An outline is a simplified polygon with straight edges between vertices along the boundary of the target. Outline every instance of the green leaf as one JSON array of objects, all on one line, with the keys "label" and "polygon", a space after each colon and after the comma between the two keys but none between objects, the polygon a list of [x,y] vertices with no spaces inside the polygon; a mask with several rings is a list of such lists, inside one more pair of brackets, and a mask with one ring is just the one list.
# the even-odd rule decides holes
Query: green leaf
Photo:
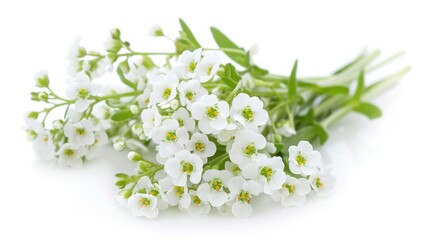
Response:
[{"label": "green leaf", "polygon": [[314,123],[316,124],[314,124],[315,128],[315,129],[319,138],[320,143],[323,144],[325,143],[328,138],[328,134],[325,128],[319,124]]},{"label": "green leaf", "polygon": [[131,88],[135,90],[137,88],[136,84],[126,78],[121,67],[118,66],[117,69],[117,73],[123,83]]},{"label": "green leaf", "polygon": [[381,117],[382,113],[380,109],[376,106],[370,103],[365,102],[361,102],[353,108],[353,110],[360,113],[365,115],[370,119],[374,119],[380,117]]},{"label": "green leaf", "polygon": [[287,138],[286,139],[284,142],[285,147],[283,151],[286,153],[287,153],[289,146],[293,145],[297,145],[299,141],[303,140],[310,141],[310,142],[318,135],[318,131],[315,126],[307,126],[298,130],[296,134]]},{"label": "green leaf", "polygon": [[261,68],[255,65],[253,65],[250,72],[251,72],[252,76],[257,77],[263,76],[268,74],[269,72],[268,70]]},{"label": "green leaf", "polygon": [[129,176],[126,174],[122,173],[118,173],[114,175],[118,178],[124,179],[128,179]]},{"label": "green leaf", "polygon": [[360,55],[356,58],[350,62],[340,68],[333,73],[335,75],[343,72],[351,67],[365,56],[365,54],[362,54]]},{"label": "green leaf", "polygon": [[136,115],[132,113],[131,112],[128,108],[127,110],[123,110],[115,113],[115,114],[112,115],[111,119],[114,121],[122,121],[135,117]]},{"label": "green leaf", "polygon": [[297,83],[296,76],[298,64],[298,61],[296,60],[293,67],[288,83],[288,95],[289,99],[291,102],[295,102],[296,97],[297,93]]},{"label": "green leaf", "polygon": [[355,93],[353,97],[355,100],[359,100],[361,96],[364,91],[365,86],[364,85],[365,80],[364,79],[364,71],[362,70],[359,75],[358,79],[358,83]]},{"label": "green leaf", "polygon": [[179,22],[182,30],[185,34],[187,38],[190,41],[194,44],[196,48],[200,48],[201,46],[188,26],[184,21],[184,20],[179,18]]},{"label": "green leaf", "polygon": [[238,82],[241,78],[240,76],[233,65],[230,62],[223,67],[224,71],[223,74],[219,74],[221,78],[229,87],[234,88],[237,86]]},{"label": "green leaf", "polygon": [[123,189],[128,183],[128,181],[126,180],[118,180],[115,184],[118,188]]},{"label": "green leaf", "polygon": [[214,27],[211,27],[210,29],[213,36],[217,44],[220,48],[225,48],[238,50],[238,52],[234,51],[235,52],[229,51],[223,51],[227,56],[237,63],[246,68],[249,68],[250,64],[249,61],[249,57],[245,50],[244,49],[239,47],[233,42],[224,34],[221,31]]}]

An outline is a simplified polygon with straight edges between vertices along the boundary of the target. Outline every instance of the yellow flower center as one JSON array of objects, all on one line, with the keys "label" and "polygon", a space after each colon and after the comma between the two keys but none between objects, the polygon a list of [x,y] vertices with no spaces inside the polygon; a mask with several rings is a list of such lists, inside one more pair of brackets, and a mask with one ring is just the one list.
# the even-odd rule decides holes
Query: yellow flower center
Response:
[{"label": "yellow flower center", "polygon": [[192,196],[192,201],[195,205],[199,206],[202,202],[200,198],[197,196]]},{"label": "yellow flower center", "polygon": [[86,99],[90,96],[90,95],[89,91],[83,88],[81,88],[78,90],[78,94],[79,98]]},{"label": "yellow flower center", "polygon": [[77,133],[75,134],[82,135],[80,136],[85,135],[86,131],[84,128],[76,128],[75,132]]},{"label": "yellow flower center", "polygon": [[180,197],[184,194],[185,188],[180,186],[175,186],[176,195],[179,197]]},{"label": "yellow flower center", "polygon": [[304,157],[300,154],[296,156],[296,162],[297,162],[299,166],[301,166],[305,165],[307,161],[305,157]]},{"label": "yellow flower center", "polygon": [[219,191],[223,189],[223,185],[221,180],[217,178],[213,179],[210,183],[212,189],[218,191]]},{"label": "yellow flower center", "polygon": [[176,135],[176,131],[170,131],[166,133],[166,138],[165,136],[166,141],[171,142],[172,142],[176,141],[177,137]]},{"label": "yellow flower center", "polygon": [[290,195],[293,195],[295,191],[295,186],[293,185],[291,185],[287,183],[285,183],[284,185],[283,183],[283,188],[287,188],[289,192]]},{"label": "yellow flower center", "polygon": [[75,153],[74,150],[70,149],[65,149],[64,152],[65,155],[69,157],[73,157]]},{"label": "yellow flower center", "polygon": [[216,109],[218,108],[212,107],[208,107],[206,111],[206,114],[209,119],[213,119],[217,117],[219,114],[218,110]]},{"label": "yellow flower center", "polygon": [[272,168],[268,166],[265,166],[260,169],[260,174],[266,178],[268,182],[269,180],[270,182],[271,177],[273,176],[274,172]]},{"label": "yellow flower center", "polygon": [[149,194],[156,197],[157,196],[159,195],[159,191],[155,189],[151,189],[153,190],[150,190]]},{"label": "yellow flower center", "polygon": [[315,184],[318,189],[321,188],[325,187],[324,186],[324,183],[322,182],[320,178],[315,178]]},{"label": "yellow flower center", "polygon": [[204,144],[200,141],[196,141],[198,142],[195,142],[194,147],[195,150],[199,152],[203,152],[205,148]]},{"label": "yellow flower center", "polygon": [[242,109],[241,115],[246,119],[244,120],[251,121],[252,121],[254,116],[254,114],[251,108],[249,107],[251,106],[246,106],[246,107]]},{"label": "yellow flower center", "polygon": [[187,91],[185,95],[186,99],[188,99],[189,101],[193,101],[194,100],[194,96],[195,94],[193,92],[189,91],[188,92]]},{"label": "yellow flower center", "polygon": [[164,99],[168,99],[170,97],[171,93],[171,89],[170,88],[166,88],[165,90],[164,88],[163,97]]},{"label": "yellow flower center", "polygon": [[146,207],[150,206],[151,202],[149,199],[142,197],[144,198],[140,198],[139,201],[139,202],[142,207]]},{"label": "yellow flower center", "polygon": [[181,163],[182,165],[182,171],[189,175],[193,172],[194,168],[194,166],[190,163],[182,161]]},{"label": "yellow flower center", "polygon": [[243,151],[246,156],[249,157],[257,153],[257,150],[255,146],[253,145],[247,145],[244,149]]},{"label": "yellow flower center", "polygon": [[243,191],[242,191],[238,194],[237,199],[238,201],[250,203],[251,196],[250,193]]},{"label": "yellow flower center", "polygon": [[195,70],[197,65],[196,62],[193,61],[189,63],[188,67],[188,71],[190,72],[194,72],[194,70]]}]

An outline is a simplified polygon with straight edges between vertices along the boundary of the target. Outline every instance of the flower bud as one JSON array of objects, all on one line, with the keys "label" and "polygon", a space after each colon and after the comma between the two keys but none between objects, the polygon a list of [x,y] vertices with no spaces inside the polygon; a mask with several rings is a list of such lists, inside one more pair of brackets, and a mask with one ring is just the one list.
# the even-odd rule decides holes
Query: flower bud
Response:
[{"label": "flower bud", "polygon": [[140,161],[138,165],[138,167],[140,171],[141,172],[145,172],[149,170],[152,165],[149,163],[144,161]]},{"label": "flower bud", "polygon": [[114,149],[117,151],[119,151],[119,152],[124,150],[125,148],[125,141],[121,140],[118,141],[113,144]]},{"label": "flower bud", "polygon": [[126,199],[127,199],[132,195],[132,191],[131,190],[127,190],[123,193],[123,197]]},{"label": "flower bud", "polygon": [[151,29],[149,30],[148,35],[153,37],[157,37],[164,36],[163,30],[157,25],[155,25],[157,24],[153,25]]},{"label": "flower bud", "polygon": [[53,125],[54,129],[61,130],[64,126],[64,121],[62,120],[55,120],[53,123]]},{"label": "flower bud", "polygon": [[128,155],[128,159],[131,161],[139,161],[144,160],[141,156],[141,155],[136,152],[132,151],[133,152],[129,152]]},{"label": "flower bud", "polygon": [[37,119],[38,118],[38,114],[40,113],[33,111],[31,113],[30,111],[27,115],[28,118],[33,119]]},{"label": "flower bud", "polygon": [[111,35],[112,39],[119,40],[120,38],[120,34],[121,34],[119,29],[118,28],[114,28],[116,29],[111,30]]},{"label": "flower bud", "polygon": [[114,61],[115,63],[118,58],[118,57],[116,52],[109,52],[107,54],[107,58],[113,63]]},{"label": "flower bud", "polygon": [[44,88],[49,86],[49,79],[48,75],[46,71],[40,71],[39,73],[35,74],[35,78],[34,76],[36,82],[36,86],[40,88]]},{"label": "flower bud", "polygon": [[131,105],[130,108],[130,112],[134,114],[138,114],[140,111],[139,107],[136,105]]},{"label": "flower bud", "polygon": [[86,56],[87,52],[85,48],[83,47],[79,47],[78,52],[77,58],[78,56],[78,58],[82,58],[82,57]]},{"label": "flower bud", "polygon": [[176,110],[179,106],[179,101],[176,99],[172,100],[170,103],[170,107],[174,110]]},{"label": "flower bud", "polygon": [[39,100],[44,101],[46,102],[48,99],[48,94],[45,92],[39,92],[38,95]]},{"label": "flower bud", "polygon": [[138,123],[134,124],[131,128],[132,132],[136,135],[140,136],[143,132],[142,123]]}]

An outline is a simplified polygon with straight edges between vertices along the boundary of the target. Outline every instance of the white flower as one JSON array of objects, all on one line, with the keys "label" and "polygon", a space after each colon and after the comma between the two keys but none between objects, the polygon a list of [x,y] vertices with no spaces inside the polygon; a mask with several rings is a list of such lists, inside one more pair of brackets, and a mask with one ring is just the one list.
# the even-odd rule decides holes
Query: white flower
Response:
[{"label": "white flower", "polygon": [[73,147],[71,144],[67,143],[63,145],[62,145],[57,154],[59,155],[59,165],[64,166],[78,167],[82,166],[83,162],[82,157],[87,153],[87,149],[86,148],[82,146],[77,148]]},{"label": "white flower", "polygon": [[229,189],[231,194],[231,199],[235,199],[231,209],[233,215],[237,217],[242,218],[250,216],[253,211],[251,204],[251,197],[256,196],[261,192],[261,188],[260,184],[252,180],[246,180],[240,176],[236,176],[231,179],[228,184]]},{"label": "white flower", "polygon": [[100,85],[92,83],[87,75],[83,73],[79,73],[74,81],[69,83],[67,89],[67,96],[71,99],[76,100],[75,105],[76,111],[81,112],[85,111],[91,103],[90,97],[95,96],[99,93],[100,89]]},{"label": "white flower", "polygon": [[284,207],[296,206],[300,206],[304,204],[306,200],[306,196],[311,190],[310,184],[307,179],[303,178],[298,179],[287,175],[284,183],[283,184],[281,189],[272,192],[271,196],[274,201],[281,201],[281,205]]},{"label": "white flower", "polygon": [[91,160],[100,159],[98,158],[102,157],[102,146],[107,144],[108,142],[108,137],[105,131],[103,130],[99,130],[95,132],[94,133],[94,137],[95,139],[93,144],[89,146],[88,152],[86,156],[86,159]]},{"label": "white flower", "polygon": [[137,83],[138,83],[139,90],[143,90],[144,86],[144,83],[146,79],[146,75],[148,72],[148,70],[143,66],[142,65],[130,64],[130,68],[129,72],[125,74],[126,78],[131,81]]},{"label": "white flower", "polygon": [[180,127],[178,121],[174,119],[167,119],[162,122],[161,127],[156,127],[153,131],[152,136],[152,140],[160,146],[159,152],[164,150],[172,154],[174,154],[179,151],[184,149],[184,144],[189,140],[189,135],[185,127]]},{"label": "white flower", "polygon": [[168,203],[165,197],[164,193],[164,189],[158,184],[157,183],[153,184],[149,178],[148,176],[142,176],[144,177],[140,178],[134,190],[138,193],[146,193],[153,196],[157,199],[157,205],[156,207],[160,210],[164,210],[168,208]]},{"label": "white flower", "polygon": [[179,205],[181,208],[186,209],[190,206],[191,202],[191,197],[188,192],[188,188],[185,184],[185,186],[180,186],[174,185],[171,178],[167,177],[158,181],[163,190],[166,191],[165,196],[165,197],[170,205],[173,206]]},{"label": "white flower", "polygon": [[194,133],[189,141],[188,140],[185,144],[186,149],[198,155],[202,158],[205,159],[212,156],[216,153],[216,145],[208,139],[207,135],[200,133]]},{"label": "white flower", "polygon": [[279,134],[284,135],[282,136],[288,137],[292,136],[296,134],[296,130],[291,126],[290,122],[286,122],[282,127],[278,128],[278,130]]},{"label": "white flower", "polygon": [[292,173],[296,174],[311,175],[317,172],[319,164],[320,164],[321,156],[319,152],[314,150],[311,144],[307,141],[300,141],[297,146],[289,146],[289,167]]},{"label": "white flower", "polygon": [[193,51],[193,52],[186,50],[180,55],[178,60],[179,64],[174,70],[178,73],[181,78],[185,79],[189,79],[194,77],[195,75],[195,71],[197,67],[197,65],[201,59],[201,55],[202,49],[200,48]]},{"label": "white flower", "polygon": [[141,117],[143,125],[143,129],[144,133],[148,138],[152,138],[152,133],[153,129],[160,126],[162,118],[156,106],[153,106],[153,107],[142,110]]},{"label": "white flower", "polygon": [[181,205],[179,205],[179,209],[183,211],[186,211],[189,215],[194,216],[200,215],[207,214],[209,213],[211,208],[209,203],[206,201],[202,201],[198,196],[196,191],[190,189],[189,194],[191,200],[190,205],[186,209],[181,207]]},{"label": "white flower", "polygon": [[51,135],[47,133],[38,133],[37,136],[33,142],[33,150],[35,154],[37,159],[42,160],[47,160],[45,161],[53,160],[55,157],[55,147],[53,143]]},{"label": "white flower", "polygon": [[163,79],[160,81],[155,82],[157,83],[153,83],[153,87],[152,92],[150,97],[150,101],[151,101],[149,105],[157,104],[160,105],[166,104],[175,98],[177,93],[177,88],[179,81],[176,75],[171,73],[165,75]]},{"label": "white flower", "polygon": [[229,115],[229,108],[228,104],[224,101],[219,101],[216,95],[205,95],[201,97],[198,101],[193,104],[190,108],[192,115],[195,119],[199,120],[198,125],[199,128],[203,133],[208,134],[212,133],[216,130],[220,130],[224,129],[227,125],[227,119],[226,119]]},{"label": "white flower", "polygon": [[69,60],[74,60],[77,58],[82,57],[86,54],[86,50],[80,44],[80,37],[79,37],[77,38],[76,38],[72,45],[70,47],[66,58]]},{"label": "white flower", "polygon": [[203,96],[208,94],[208,91],[204,88],[203,88],[198,80],[191,80],[187,81],[181,81],[178,87],[180,100],[182,106],[184,106],[188,105],[188,108],[193,103],[198,100]]},{"label": "white flower", "polygon": [[263,155],[258,152],[266,147],[266,140],[264,136],[249,130],[242,130],[237,132],[234,139],[229,155],[232,162],[239,165],[242,169],[245,165],[262,156]]},{"label": "white flower", "polygon": [[194,130],[195,126],[195,120],[191,117],[189,116],[189,112],[184,108],[179,108],[173,113],[171,117],[179,122],[179,127],[185,127],[188,131],[192,132]]},{"label": "white flower", "polygon": [[140,108],[145,108],[149,105],[150,101],[150,97],[152,90],[151,86],[150,85],[146,87],[142,94],[137,97],[138,104]]},{"label": "white flower", "polygon": [[157,217],[159,213],[157,206],[158,199],[152,195],[148,194],[133,194],[128,200],[128,208],[132,210],[133,214],[137,216],[145,216],[146,218],[153,219]]},{"label": "white flower", "polygon": [[269,194],[274,190],[279,190],[284,182],[286,178],[286,174],[283,170],[284,168],[284,164],[281,157],[275,157],[271,158],[265,157],[266,158],[261,158],[256,161],[258,162],[250,163],[244,168],[242,173],[243,177],[254,180],[260,182],[263,186],[264,193]]},{"label": "white flower", "polygon": [[242,172],[238,165],[234,163],[233,163],[230,161],[226,161],[225,164],[225,169],[232,173],[235,176],[241,176]]},{"label": "white flower", "polygon": [[163,30],[156,24],[155,24],[149,29],[148,34],[150,36],[155,37],[159,37],[164,35],[163,32]]},{"label": "white flower", "polygon": [[216,53],[203,52],[203,57],[201,60],[198,64],[195,70],[196,75],[195,78],[202,82],[206,82],[213,78],[216,74],[219,69],[220,59],[219,60],[219,55]]},{"label": "white flower", "polygon": [[64,127],[64,135],[68,138],[69,142],[73,147],[77,147],[85,145],[92,145],[95,141],[95,137],[93,131],[94,127],[92,123],[88,120],[85,119],[81,121],[76,123],[68,122]]},{"label": "white flower", "polygon": [[204,183],[200,184],[197,190],[198,196],[201,200],[205,201],[209,201],[212,206],[218,207],[224,204],[228,201],[229,197],[228,193],[225,192],[226,187],[227,188],[229,180],[233,177],[232,173],[226,170],[220,170],[210,169],[205,172],[203,176]]},{"label": "white flower", "polygon": [[336,181],[335,177],[328,171],[322,171],[312,175],[308,179],[310,183],[312,188],[316,191],[316,195],[320,197],[330,194],[335,185]]},{"label": "white flower", "polygon": [[242,86],[245,88],[250,88],[250,89],[254,88],[255,85],[252,77],[251,74],[247,73],[246,73],[244,75],[243,73],[241,80],[242,82]]},{"label": "white flower", "polygon": [[174,158],[168,159],[165,165],[164,164],[164,169],[168,175],[172,178],[173,183],[178,186],[185,186],[187,183],[188,176],[191,183],[197,184],[200,182],[203,169],[203,162],[199,156],[195,154],[193,154],[186,150],[183,150],[175,154]]},{"label": "white flower", "polygon": [[268,115],[267,111],[263,107],[263,102],[257,97],[251,97],[244,93],[239,93],[234,99],[232,103],[231,110],[231,118],[245,126],[245,127],[250,129],[256,131],[258,127],[266,124],[268,119]]}]

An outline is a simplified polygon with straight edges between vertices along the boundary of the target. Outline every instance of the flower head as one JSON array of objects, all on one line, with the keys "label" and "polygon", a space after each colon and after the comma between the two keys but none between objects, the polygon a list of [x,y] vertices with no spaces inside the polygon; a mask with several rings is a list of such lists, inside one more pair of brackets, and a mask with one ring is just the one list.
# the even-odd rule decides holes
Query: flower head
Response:
[{"label": "flower head", "polygon": [[77,147],[87,145],[92,145],[95,141],[95,137],[93,131],[94,127],[92,123],[88,120],[83,120],[81,121],[76,123],[68,122],[64,127],[64,135],[69,138],[69,142],[73,147]]},{"label": "flower head", "polygon": [[188,176],[191,183],[198,184],[201,179],[203,163],[202,159],[197,155],[192,153],[187,150],[183,150],[175,154],[173,158],[167,160],[164,166],[164,169],[168,175],[172,178],[173,184],[180,186],[185,186],[187,183]]},{"label": "flower head", "polygon": [[200,48],[198,49],[197,49],[192,52],[188,50],[185,50],[179,57],[179,65],[174,69],[177,73],[182,79],[190,79],[194,77],[197,66],[201,58],[202,49]]},{"label": "flower head", "polygon": [[293,174],[297,174],[310,175],[316,173],[318,170],[319,163],[320,165],[321,156],[319,152],[314,150],[311,144],[307,141],[300,141],[297,146],[289,146],[289,167]]},{"label": "flower head", "polygon": [[128,200],[128,208],[132,210],[133,213],[137,216],[144,216],[147,218],[152,219],[157,217],[159,212],[157,205],[158,200],[155,196],[148,194],[133,194]]},{"label": "flower head", "polygon": [[234,216],[241,218],[250,216],[253,211],[251,204],[251,200],[253,196],[257,196],[261,192],[261,188],[260,184],[252,180],[246,180],[240,176],[236,176],[231,179],[228,184],[229,189],[231,194],[231,199],[233,199],[233,204],[231,210]]},{"label": "flower head", "polygon": [[228,186],[229,181],[233,176],[229,171],[225,170],[220,170],[210,169],[205,172],[203,176],[204,183],[200,184],[197,190],[198,196],[201,200],[210,202],[211,206],[218,207],[224,204],[228,201],[229,197],[228,193],[225,192]]},{"label": "flower head", "polygon": [[101,89],[100,85],[91,82],[89,76],[83,73],[79,73],[75,79],[68,84],[67,91],[67,96],[71,99],[75,100],[75,107],[76,111],[81,112],[85,111],[89,106],[92,101],[90,98],[97,95]]},{"label": "flower head", "polygon": [[162,123],[160,127],[156,127],[153,131],[153,141],[158,144],[161,149],[159,149],[160,151],[164,150],[169,153],[174,154],[179,151],[184,149],[184,145],[189,138],[189,135],[185,127],[180,127],[179,122],[174,119],[165,119]]},{"label": "flower head", "polygon": [[233,163],[237,164],[241,167],[253,161],[258,158],[263,156],[259,151],[265,148],[266,144],[266,140],[264,136],[249,130],[242,130],[237,132],[234,139],[229,155]]},{"label": "flower head", "polygon": [[266,194],[270,194],[274,190],[279,190],[282,186],[285,180],[286,176],[285,172],[283,171],[284,167],[284,164],[281,157],[275,157],[271,158],[265,157],[259,159],[255,162],[250,163],[244,168],[242,173],[243,177],[257,181],[263,184],[263,189]]},{"label": "flower head", "polygon": [[197,101],[203,96],[208,94],[208,91],[204,88],[203,88],[198,80],[191,80],[187,81],[183,81],[179,83],[178,89],[179,93],[180,101],[183,107],[187,105],[189,109],[189,106],[193,103]]},{"label": "flower head", "polygon": [[164,78],[160,81],[158,81],[152,84],[152,92],[150,96],[150,101],[149,105],[157,104],[158,105],[162,105],[168,103],[176,97],[177,92],[177,88],[179,81],[176,75],[170,73],[166,75],[160,75]]},{"label": "flower head", "polygon": [[272,192],[271,196],[274,201],[281,201],[281,205],[284,207],[297,206],[301,206],[306,200],[306,196],[311,190],[310,184],[307,179],[303,178],[298,179],[287,175],[283,184],[282,185],[281,189]]},{"label": "flower head", "polygon": [[256,131],[258,127],[266,124],[268,119],[268,115],[267,111],[263,107],[263,102],[257,97],[251,97],[244,93],[239,93],[234,99],[232,103],[231,110],[231,118],[245,126],[245,127]]},{"label": "flower head", "polygon": [[194,133],[189,141],[188,140],[185,144],[186,149],[198,155],[203,159],[207,159],[209,157],[213,156],[216,152],[216,145],[208,139],[207,135],[200,133]]},{"label": "flower head", "polygon": [[78,167],[82,166],[83,162],[82,157],[87,153],[87,149],[86,148],[82,146],[78,147],[73,147],[70,143],[66,143],[61,146],[58,152],[59,157],[58,161],[59,165],[64,166]]},{"label": "flower head", "polygon": [[229,115],[229,108],[228,104],[224,101],[219,101],[215,95],[204,95],[196,102],[190,107],[191,112],[194,119],[198,120],[198,127],[203,133],[208,134],[212,133],[216,130],[220,130],[224,129],[227,125],[227,119],[226,119]]},{"label": "flower head", "polygon": [[195,72],[196,75],[195,78],[202,82],[206,82],[213,78],[216,74],[219,69],[220,62],[219,55],[216,53],[204,52],[203,57],[196,67]]}]

